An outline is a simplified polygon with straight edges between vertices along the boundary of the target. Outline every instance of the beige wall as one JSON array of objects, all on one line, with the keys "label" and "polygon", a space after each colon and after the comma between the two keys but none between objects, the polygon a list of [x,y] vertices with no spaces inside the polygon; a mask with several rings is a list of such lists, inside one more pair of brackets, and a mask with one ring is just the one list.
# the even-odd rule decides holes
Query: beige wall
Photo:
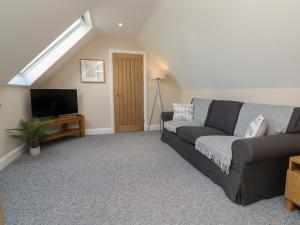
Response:
[{"label": "beige wall", "polygon": [[15,140],[10,138],[8,133],[6,129],[18,127],[19,121],[21,118],[25,119],[30,117],[29,91],[27,88],[4,87],[0,86],[0,105],[1,103],[0,112],[0,158],[14,149],[20,145],[21,143]]},{"label": "beige wall", "polygon": [[181,97],[181,102],[190,102],[193,97],[212,98],[216,99],[233,100],[255,103],[274,104],[288,105],[295,106],[300,106],[300,88],[272,88],[274,89],[267,88],[262,89],[213,89],[191,90],[182,90]]},{"label": "beige wall", "polygon": [[[166,79],[162,80],[160,80],[160,85],[163,105],[165,111],[172,111],[173,109],[172,103],[177,102],[180,100],[181,89],[180,88],[175,77],[167,72],[164,73],[166,73]],[[148,121],[149,121],[154,102],[154,100],[157,88],[157,83],[156,81],[151,79],[151,72],[161,68],[161,72],[164,72],[163,70],[155,60],[151,57],[149,57],[148,60]],[[153,115],[153,119],[151,124],[159,124],[160,116],[160,106],[157,101],[156,106]]]},{"label": "beige wall", "polygon": [[[64,65],[55,73],[51,75],[49,79],[37,87],[42,88],[74,88],[78,90],[79,111],[86,117],[86,129],[112,128],[111,120],[112,118],[110,100],[110,84],[111,80],[109,80],[109,49],[117,49],[137,51],[143,51],[143,48],[136,42],[128,40],[124,40],[103,38],[96,38],[84,47],[83,49]],[[80,59],[101,59],[105,60],[105,64],[106,82],[103,84],[81,83],[80,78]],[[166,108],[170,109],[173,100],[178,100],[180,96],[178,88],[175,79],[169,76],[168,80],[162,82],[162,86],[164,98],[164,103]],[[154,93],[156,87],[154,82],[148,77],[148,115],[150,115],[150,109],[153,103]],[[150,75],[151,70],[156,69],[158,65],[148,56],[148,74]],[[153,123],[158,124],[159,113],[156,111]]]}]

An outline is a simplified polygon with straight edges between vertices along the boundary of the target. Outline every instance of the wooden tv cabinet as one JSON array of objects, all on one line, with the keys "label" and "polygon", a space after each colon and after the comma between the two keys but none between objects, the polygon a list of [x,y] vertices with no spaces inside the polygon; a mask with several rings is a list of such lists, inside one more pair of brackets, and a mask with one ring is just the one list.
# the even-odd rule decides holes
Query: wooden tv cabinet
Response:
[{"label": "wooden tv cabinet", "polygon": [[[85,136],[85,129],[84,116],[79,114],[75,114],[77,115],[71,115],[59,117],[51,119],[45,119],[50,122],[48,123],[46,127],[62,126],[62,130],[55,133],[47,136],[40,141],[41,142],[46,142],[54,140],[60,138],[68,136],[80,135],[78,136],[83,137]],[[74,128],[70,128],[70,126],[69,125],[77,123],[78,123],[78,127]]]}]

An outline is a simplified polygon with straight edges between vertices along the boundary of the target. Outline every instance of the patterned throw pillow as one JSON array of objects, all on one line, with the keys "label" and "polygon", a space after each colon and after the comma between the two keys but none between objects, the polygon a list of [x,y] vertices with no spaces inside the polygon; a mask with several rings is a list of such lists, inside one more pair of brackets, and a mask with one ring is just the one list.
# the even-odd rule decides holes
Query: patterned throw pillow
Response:
[{"label": "patterned throw pillow", "polygon": [[173,120],[189,121],[193,120],[193,118],[194,104],[185,104],[173,103],[173,107],[174,111]]},{"label": "patterned throw pillow", "polygon": [[267,126],[267,122],[265,118],[261,115],[260,115],[252,121],[248,127],[246,131],[245,138],[250,138],[264,136],[265,132],[266,134]]}]

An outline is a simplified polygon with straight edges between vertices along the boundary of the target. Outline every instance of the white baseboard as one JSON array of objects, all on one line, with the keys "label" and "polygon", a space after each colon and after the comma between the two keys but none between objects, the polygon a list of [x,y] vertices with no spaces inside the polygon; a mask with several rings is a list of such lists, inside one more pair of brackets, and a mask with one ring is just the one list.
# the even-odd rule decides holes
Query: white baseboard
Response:
[{"label": "white baseboard", "polygon": [[[150,125],[150,131],[155,131],[160,130],[160,125],[158,124],[152,124],[154,125]],[[148,126],[146,126],[144,130],[147,131],[148,131]]]},{"label": "white baseboard", "polygon": [[96,129],[86,129],[86,135],[95,135],[106,134],[110,134],[114,133],[113,129],[111,128],[98,128]]},{"label": "white baseboard", "polygon": [[[115,131],[111,128],[97,128],[95,129],[86,129],[86,135],[94,135],[109,134],[113,134],[114,132]],[[160,130],[160,125],[158,124],[154,124],[150,126],[150,131],[156,131]],[[145,126],[144,129],[144,131],[148,131],[148,126]]]},{"label": "white baseboard", "polygon": [[22,144],[22,145],[16,148],[2,157],[0,159],[0,171],[4,169],[6,167],[11,163],[22,155],[26,149],[26,144]]}]

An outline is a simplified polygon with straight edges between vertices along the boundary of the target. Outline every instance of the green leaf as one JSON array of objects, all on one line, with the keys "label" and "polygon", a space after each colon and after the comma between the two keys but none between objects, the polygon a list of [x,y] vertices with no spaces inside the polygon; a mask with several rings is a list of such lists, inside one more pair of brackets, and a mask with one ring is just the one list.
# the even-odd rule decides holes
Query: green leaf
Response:
[{"label": "green leaf", "polygon": [[8,129],[8,130],[11,134],[12,139],[13,138],[20,139],[29,142],[31,146],[38,146],[39,144],[39,140],[45,136],[56,133],[52,131],[48,131],[44,128],[48,123],[49,125],[49,121],[36,118],[35,118],[28,121],[25,121],[21,119],[19,124],[19,128],[12,129]]}]

